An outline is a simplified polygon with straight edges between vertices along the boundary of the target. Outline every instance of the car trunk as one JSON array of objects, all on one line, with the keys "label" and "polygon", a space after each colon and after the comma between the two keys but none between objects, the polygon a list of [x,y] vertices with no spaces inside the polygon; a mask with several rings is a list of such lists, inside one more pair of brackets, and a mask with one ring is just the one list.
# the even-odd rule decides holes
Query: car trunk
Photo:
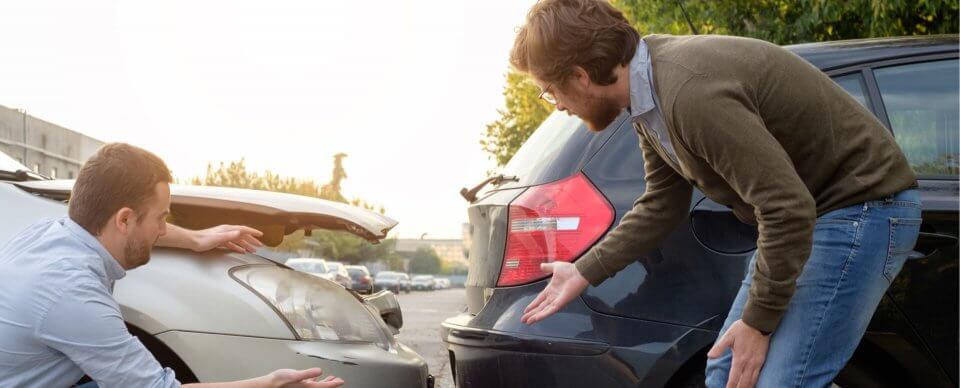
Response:
[{"label": "car trunk", "polygon": [[[291,194],[234,188],[203,186],[171,185],[171,223],[190,229],[199,229],[224,224],[247,225],[261,230],[264,234],[261,239],[267,246],[278,246],[282,241],[284,236],[300,229],[308,231],[318,229],[348,231],[374,244],[385,238],[389,230],[396,226],[397,222],[383,215],[341,203]],[[23,190],[52,199],[68,201],[74,180],[45,180],[15,183]]]}]

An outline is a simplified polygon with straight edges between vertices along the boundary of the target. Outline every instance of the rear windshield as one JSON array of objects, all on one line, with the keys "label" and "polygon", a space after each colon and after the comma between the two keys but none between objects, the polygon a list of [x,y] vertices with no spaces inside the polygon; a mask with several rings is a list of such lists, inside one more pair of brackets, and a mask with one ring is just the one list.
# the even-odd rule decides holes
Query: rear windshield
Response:
[{"label": "rear windshield", "polygon": [[376,278],[381,279],[391,279],[398,278],[400,274],[394,273],[383,273],[376,275]]},{"label": "rear windshield", "polygon": [[[538,185],[558,180],[569,176],[579,171],[596,149],[600,142],[609,137],[610,128],[598,133],[590,131],[580,118],[556,110],[540,125],[515,154],[501,172],[507,176],[516,176],[519,182],[506,182],[499,188]],[[615,128],[626,115],[621,114],[611,126]]]},{"label": "rear windshield", "polygon": [[347,270],[350,276],[355,277],[365,276],[366,274],[365,270],[359,269],[349,269]]}]

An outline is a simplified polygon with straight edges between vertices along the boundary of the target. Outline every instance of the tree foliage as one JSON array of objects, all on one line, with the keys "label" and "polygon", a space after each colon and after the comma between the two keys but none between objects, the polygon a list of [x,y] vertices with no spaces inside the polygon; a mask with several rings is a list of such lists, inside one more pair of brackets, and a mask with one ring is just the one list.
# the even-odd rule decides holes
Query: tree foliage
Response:
[{"label": "tree foliage", "polygon": [[[958,0],[851,0],[845,1],[825,0],[687,0],[683,4],[691,21],[700,34],[721,34],[754,37],[782,45],[789,44],[859,38],[954,33],[958,30],[957,24]],[[687,34],[691,32],[677,0],[612,0],[613,4],[624,12],[627,17],[642,34],[658,33]]]},{"label": "tree foliage", "polygon": [[[700,34],[720,34],[753,37],[784,45],[797,43],[873,37],[958,33],[958,0],[684,0],[683,4],[692,23]],[[523,143],[552,110],[552,106],[536,99],[540,92],[535,85],[527,80],[525,75],[511,71],[507,73],[504,95],[506,104],[498,120],[488,124],[481,143],[485,152],[501,166],[506,164]],[[655,33],[686,34],[692,33],[677,0],[612,0],[612,4],[622,10],[642,35]]]},{"label": "tree foliage", "polygon": [[414,252],[410,262],[410,272],[417,274],[437,274],[441,273],[442,265],[440,257],[435,252],[432,248],[425,247],[421,247]]},{"label": "tree foliage", "polygon": [[503,93],[506,104],[504,109],[498,110],[500,118],[486,126],[485,136],[480,142],[484,149],[499,166],[505,165],[537,127],[553,110],[553,106],[539,99],[540,89],[525,75],[511,70],[506,76],[507,84]]}]

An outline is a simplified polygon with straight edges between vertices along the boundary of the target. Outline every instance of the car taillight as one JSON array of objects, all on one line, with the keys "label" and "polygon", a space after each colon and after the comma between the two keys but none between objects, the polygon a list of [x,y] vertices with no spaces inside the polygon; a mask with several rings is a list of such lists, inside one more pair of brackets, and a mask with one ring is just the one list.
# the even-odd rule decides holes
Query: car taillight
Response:
[{"label": "car taillight", "polygon": [[361,277],[361,284],[368,284],[371,282],[371,278],[369,277],[363,276],[365,277]]},{"label": "car taillight", "polygon": [[582,173],[559,181],[529,188],[509,205],[507,246],[497,286],[513,286],[538,280],[547,277],[540,269],[540,263],[559,261],[572,262],[602,237],[613,222],[614,212],[610,204]]}]

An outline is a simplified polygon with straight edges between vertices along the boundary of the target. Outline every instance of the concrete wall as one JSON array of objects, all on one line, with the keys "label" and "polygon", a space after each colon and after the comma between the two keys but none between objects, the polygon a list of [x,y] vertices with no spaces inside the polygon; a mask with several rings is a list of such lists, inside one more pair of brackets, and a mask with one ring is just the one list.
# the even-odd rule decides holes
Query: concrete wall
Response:
[{"label": "concrete wall", "polygon": [[29,168],[41,174],[62,179],[72,179],[76,177],[82,164],[104,143],[98,140],[57,125],[26,114],[21,111],[0,106],[0,150]]}]

